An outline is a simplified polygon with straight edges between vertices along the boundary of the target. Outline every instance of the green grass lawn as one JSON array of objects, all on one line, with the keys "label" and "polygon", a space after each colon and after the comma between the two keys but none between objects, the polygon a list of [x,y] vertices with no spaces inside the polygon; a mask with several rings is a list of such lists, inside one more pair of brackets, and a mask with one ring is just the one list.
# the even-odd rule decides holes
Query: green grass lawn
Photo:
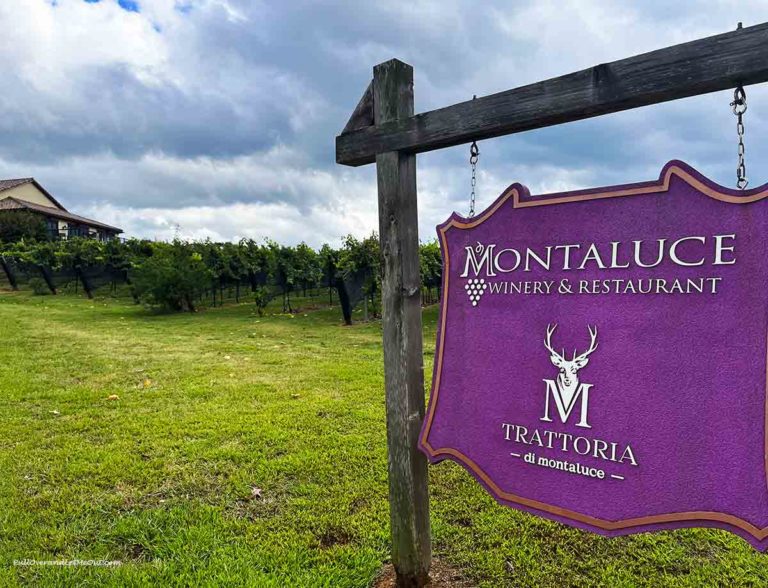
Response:
[{"label": "green grass lawn", "polygon": [[[155,314],[124,300],[2,293],[0,305],[0,585],[83,586],[368,586],[387,559],[389,550],[383,383],[379,322],[342,327],[337,308],[258,317],[252,305],[229,306],[191,314]],[[498,506],[460,466],[446,462],[430,468],[434,555],[480,586],[743,586],[768,585],[768,560],[735,536],[716,530],[689,530],[606,539]],[[120,560],[116,567],[18,566],[13,561],[22,560]],[[425,310],[425,364],[430,375],[434,346],[436,307]]]}]

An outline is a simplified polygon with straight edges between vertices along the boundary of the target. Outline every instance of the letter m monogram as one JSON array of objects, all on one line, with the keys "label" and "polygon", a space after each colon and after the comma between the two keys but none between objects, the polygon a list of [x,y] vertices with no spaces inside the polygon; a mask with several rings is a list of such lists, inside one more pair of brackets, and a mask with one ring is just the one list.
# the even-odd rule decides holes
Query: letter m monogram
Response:
[{"label": "letter m monogram", "polygon": [[587,421],[589,390],[593,384],[579,383],[574,391],[565,390],[565,394],[559,388],[556,381],[552,380],[544,379],[546,386],[546,395],[544,416],[540,419],[541,421],[552,422],[550,415],[550,398],[554,399],[554,403],[561,421],[566,423],[579,399],[581,399],[580,416],[576,426],[584,428],[591,428]]}]

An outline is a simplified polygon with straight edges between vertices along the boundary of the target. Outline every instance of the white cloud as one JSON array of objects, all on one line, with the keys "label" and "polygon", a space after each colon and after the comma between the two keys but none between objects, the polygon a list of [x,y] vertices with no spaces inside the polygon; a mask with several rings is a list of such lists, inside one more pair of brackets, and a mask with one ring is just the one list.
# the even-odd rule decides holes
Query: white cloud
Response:
[{"label": "white cloud", "polygon": [[[289,243],[335,241],[346,232],[362,236],[377,228],[375,170],[335,166],[332,141],[367,84],[374,63],[396,56],[415,65],[417,108],[434,108],[646,51],[735,28],[737,18],[747,26],[768,19],[768,5],[764,1],[650,2],[579,0],[480,4],[463,0],[368,4],[339,0],[321,3],[282,4],[237,0],[143,0],[140,13],[125,11],[113,0],[90,3],[73,0],[1,0],[0,62],[6,83],[0,97],[0,176],[11,177],[34,175],[72,210],[123,226],[133,236],[172,237],[175,223],[191,238],[271,237]],[[490,204],[508,184],[519,181],[538,193],[654,178],[667,159],[682,158],[727,182],[735,165],[735,132],[727,92],[481,143],[477,211]],[[453,209],[467,213],[470,174],[464,147],[419,156],[420,236],[428,238]],[[768,125],[768,90],[748,87],[747,166],[754,185],[763,181],[758,164],[768,153],[758,140]]]},{"label": "white cloud", "polygon": [[108,206],[94,206],[87,212],[105,221],[118,224],[130,234],[141,234],[149,238],[167,240],[178,236],[183,239],[200,240],[208,238],[216,241],[271,238],[282,243],[293,244],[303,241],[317,248],[327,242],[337,247],[345,234],[354,234],[361,237],[369,233],[367,229],[377,223],[375,212],[362,201],[347,203],[345,214],[339,215],[331,207],[317,206],[307,211],[300,211],[296,207],[283,203],[242,203],[219,206],[185,207],[172,209],[160,208],[127,209]]},{"label": "white cloud", "polygon": [[[185,159],[159,154],[147,154],[139,160],[123,160],[110,155],[72,159],[67,166],[49,165],[32,166],[27,169],[71,211],[121,227],[130,236],[146,236],[150,238],[173,238],[178,223],[183,238],[234,240],[243,237],[278,239],[287,243],[307,242],[315,246],[327,242],[338,244],[342,236],[350,233],[360,236],[368,234],[378,225],[375,186],[369,177],[360,177],[349,170],[340,172],[314,168],[305,163],[301,155],[282,146],[265,153],[225,160],[207,158]],[[0,160],[0,176],[14,177],[12,162]],[[85,202],[76,196],[83,193],[94,194],[94,198]]]},{"label": "white cloud", "polygon": [[39,0],[23,1],[11,0],[0,3],[0,22],[5,23],[0,41],[0,62],[5,70],[15,72],[38,92],[53,96],[71,97],[72,83],[84,69],[112,65],[128,67],[138,76],[149,83],[162,72],[167,63],[168,49],[166,41],[152,26],[150,21],[138,14],[124,11],[115,2],[89,3],[79,0],[61,0],[55,4]]}]

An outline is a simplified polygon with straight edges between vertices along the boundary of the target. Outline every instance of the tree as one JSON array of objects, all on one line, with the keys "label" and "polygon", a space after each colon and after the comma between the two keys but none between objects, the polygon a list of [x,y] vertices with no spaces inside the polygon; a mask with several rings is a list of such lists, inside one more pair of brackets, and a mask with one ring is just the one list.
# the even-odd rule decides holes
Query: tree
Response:
[{"label": "tree", "polygon": [[118,282],[130,283],[129,277],[129,272],[136,258],[132,249],[132,245],[135,239],[128,243],[123,243],[117,239],[113,239],[103,243],[103,257],[105,265],[105,271],[109,276],[112,289],[115,290]]},{"label": "tree", "polygon": [[33,213],[26,210],[4,210],[0,212],[0,242],[9,243],[14,243],[23,239],[30,241],[44,241],[49,237],[45,220],[39,215]]},{"label": "tree", "polygon": [[195,301],[211,285],[212,273],[203,260],[201,253],[192,249],[187,243],[176,240],[170,244],[162,243],[155,244],[153,255],[145,260],[133,270],[132,279],[134,291],[137,298],[147,304],[162,307],[176,311],[187,310],[195,312]]},{"label": "tree", "polygon": [[276,285],[281,289],[283,300],[283,312],[293,313],[290,299],[290,295],[297,281],[297,266],[296,253],[295,249],[286,246],[282,246],[273,241],[267,241],[267,245],[271,251],[271,256],[270,260],[272,264],[271,274],[274,278]]},{"label": "tree", "polygon": [[422,286],[426,288],[426,303],[430,303],[433,301],[431,293],[431,288],[436,288],[438,293],[438,300],[440,292],[440,286],[442,278],[442,262],[440,250],[437,240],[425,243],[421,243],[419,248],[420,258],[420,273]]},{"label": "tree", "polygon": [[256,292],[258,287],[266,285],[271,274],[271,269],[275,265],[272,259],[273,252],[267,245],[259,244],[252,239],[241,239],[239,243],[243,260],[250,284],[252,292]]},{"label": "tree", "polygon": [[223,279],[230,283],[234,282],[235,286],[235,299],[238,304],[240,301],[240,286],[242,278],[247,276],[247,262],[243,250],[239,245],[230,242],[226,242],[221,245],[224,263],[224,274]]},{"label": "tree", "polygon": [[204,240],[206,241],[185,244],[197,253],[209,272],[211,279],[211,289],[213,296],[213,305],[216,306],[216,292],[219,291],[220,303],[223,304],[224,292],[223,293],[225,276],[228,271],[228,266],[221,248],[221,244],[213,242],[209,239]]},{"label": "tree", "polygon": [[58,265],[63,268],[73,270],[75,275],[75,279],[82,283],[83,288],[88,298],[93,298],[93,289],[88,278],[87,270],[95,265],[104,263],[104,253],[103,244],[97,240],[86,238],[73,238],[60,242],[58,251],[56,251]]},{"label": "tree", "polygon": [[[353,308],[362,297],[364,304],[364,320],[368,321],[369,301],[375,317],[376,313],[375,302],[376,293],[379,289],[380,273],[379,241],[376,233],[372,233],[369,237],[360,240],[350,234],[343,239],[343,245],[339,257],[339,268],[342,272],[345,279],[351,286],[347,288]],[[357,290],[361,291],[361,296],[354,295]]]},{"label": "tree", "polygon": [[322,278],[323,272],[320,261],[319,254],[306,244],[302,241],[295,249],[296,276],[298,284],[302,287],[305,298],[307,289],[315,287]]},{"label": "tree", "polygon": [[57,290],[53,278],[52,271],[61,269],[62,265],[62,256],[61,254],[62,242],[48,241],[41,241],[36,243],[28,244],[21,242],[16,245],[19,247],[16,257],[32,274],[36,273],[40,275],[49,287],[51,293],[56,294]]},{"label": "tree", "polygon": [[329,297],[329,306],[333,306],[333,288],[336,287],[338,259],[339,259],[339,252],[335,250],[328,244],[324,244],[321,249],[318,255],[323,274],[328,287]]}]

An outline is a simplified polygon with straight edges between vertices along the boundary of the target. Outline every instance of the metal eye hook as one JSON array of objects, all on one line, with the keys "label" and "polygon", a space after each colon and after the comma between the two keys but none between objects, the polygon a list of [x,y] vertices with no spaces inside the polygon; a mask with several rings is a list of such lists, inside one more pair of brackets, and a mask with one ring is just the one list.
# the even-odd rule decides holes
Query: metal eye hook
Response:
[{"label": "metal eye hook", "polygon": [[734,100],[730,104],[734,114],[737,118],[738,152],[737,177],[737,186],[740,190],[744,190],[748,186],[748,181],[746,176],[745,153],[744,137],[745,131],[743,116],[747,109],[747,102],[745,90],[740,83],[734,90]]},{"label": "metal eye hook", "polygon": [[729,104],[732,108],[734,115],[744,114],[747,110],[746,94],[743,86],[738,85],[734,91],[734,100]]}]

